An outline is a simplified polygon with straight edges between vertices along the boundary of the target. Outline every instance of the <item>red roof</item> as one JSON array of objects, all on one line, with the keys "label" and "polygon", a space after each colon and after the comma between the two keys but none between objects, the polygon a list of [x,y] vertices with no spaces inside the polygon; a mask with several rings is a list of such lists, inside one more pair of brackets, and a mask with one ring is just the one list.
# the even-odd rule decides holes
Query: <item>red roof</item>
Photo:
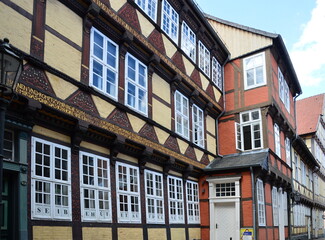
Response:
[{"label": "red roof", "polygon": [[314,96],[299,100],[298,99],[296,107],[297,113],[296,111],[297,117],[297,131],[299,135],[302,135],[310,133],[316,132],[317,124],[318,123],[320,114],[323,114],[324,96],[325,94],[320,94]]}]

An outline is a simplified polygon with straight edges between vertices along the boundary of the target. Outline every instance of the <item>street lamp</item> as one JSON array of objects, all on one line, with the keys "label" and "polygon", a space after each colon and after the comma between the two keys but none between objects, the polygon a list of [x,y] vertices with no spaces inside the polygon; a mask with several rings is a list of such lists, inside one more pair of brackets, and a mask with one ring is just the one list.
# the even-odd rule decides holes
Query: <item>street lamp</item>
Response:
[{"label": "street lamp", "polygon": [[[2,207],[2,202],[3,180],[3,146],[4,138],[5,118],[5,114],[8,106],[13,96],[13,92],[16,85],[21,74],[23,66],[23,62],[21,58],[15,54],[9,44],[9,40],[5,38],[4,41],[0,40],[0,217],[3,218]],[[1,238],[1,228],[0,230],[0,240]]]}]

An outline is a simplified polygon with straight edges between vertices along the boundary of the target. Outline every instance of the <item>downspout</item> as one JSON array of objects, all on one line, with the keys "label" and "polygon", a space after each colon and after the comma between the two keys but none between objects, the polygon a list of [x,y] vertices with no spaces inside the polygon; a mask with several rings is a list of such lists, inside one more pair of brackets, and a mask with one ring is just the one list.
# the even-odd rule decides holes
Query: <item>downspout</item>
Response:
[{"label": "downspout", "polygon": [[227,58],[223,65],[222,64],[223,74],[222,72],[223,78],[223,92],[222,90],[223,96],[223,110],[219,115],[216,120],[216,133],[217,151],[217,155],[218,157],[222,157],[219,152],[219,134],[218,125],[220,117],[222,117],[226,111],[226,105],[225,90],[225,86],[224,69],[225,65],[227,64],[230,58],[230,55],[228,54]]},{"label": "downspout", "polygon": [[253,211],[253,229],[254,239],[256,239],[256,212],[255,195],[255,191],[254,174],[253,169],[254,168],[250,167],[251,176],[252,192],[252,201],[253,207],[252,205]]},{"label": "downspout", "polygon": [[[292,233],[291,213],[292,205],[292,201],[289,200],[291,198],[288,198],[289,203],[289,205],[288,212],[289,210],[288,217],[288,233],[289,239],[291,239]],[[294,98],[294,110],[295,128],[295,137],[296,139],[298,135],[297,130],[297,123],[296,106],[296,99],[303,93],[299,92]],[[293,155],[294,154],[291,154],[290,155],[290,165],[292,169]],[[294,185],[293,180],[293,176],[291,176],[291,180],[292,192],[294,191],[293,187]],[[290,149],[291,153],[292,153],[292,141],[290,141]],[[290,197],[290,194],[289,195]]]}]

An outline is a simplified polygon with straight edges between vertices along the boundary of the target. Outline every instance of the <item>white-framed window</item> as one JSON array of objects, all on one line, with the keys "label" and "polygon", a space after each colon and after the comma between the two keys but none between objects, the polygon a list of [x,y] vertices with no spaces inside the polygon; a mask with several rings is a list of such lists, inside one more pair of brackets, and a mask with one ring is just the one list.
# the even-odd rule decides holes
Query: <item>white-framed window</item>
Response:
[{"label": "white-framed window", "polygon": [[257,149],[262,148],[262,129],[261,114],[260,109],[254,109],[256,110],[252,110],[240,113],[240,123],[235,123],[237,140],[236,143],[236,148],[241,151]]},{"label": "white-framed window", "polygon": [[184,206],[183,187],[183,182],[181,178],[174,177],[172,176],[168,176],[168,194],[169,214],[169,219],[170,223],[184,223]]},{"label": "white-framed window", "polygon": [[262,180],[261,179],[257,179],[256,186],[257,195],[258,209],[258,218],[259,226],[264,226],[266,225],[265,210],[264,191],[264,185]]},{"label": "white-framed window", "polygon": [[284,104],[288,112],[290,113],[290,93],[288,85],[279,67],[278,68],[278,73],[279,91],[279,96],[281,100]]},{"label": "white-framed window", "polygon": [[264,52],[260,53],[252,56],[250,56],[244,59],[244,81],[245,89],[255,88],[256,87],[261,86],[266,84],[266,80],[265,61],[265,56]]},{"label": "white-framed window", "polygon": [[84,152],[80,152],[80,173],[81,203],[81,215],[83,221],[102,221],[107,222],[111,221],[111,197],[110,180],[110,176],[109,159],[103,157],[88,153]]},{"label": "white-framed window", "polygon": [[273,220],[274,226],[278,226],[279,224],[279,209],[278,194],[277,189],[278,188],[274,187],[272,189],[272,202],[273,216]]},{"label": "white-framed window", "polygon": [[178,30],[179,16],[178,14],[173,7],[169,4],[167,0],[163,0],[162,3],[162,29],[177,45],[178,41]]},{"label": "white-framed window", "polygon": [[197,105],[193,104],[192,109],[192,113],[193,131],[193,140],[194,144],[195,144],[203,148],[204,148],[204,116],[203,112]]},{"label": "white-framed window", "polygon": [[135,2],[152,20],[156,22],[157,10],[157,1],[155,0],[136,0]]},{"label": "white-framed window", "polygon": [[200,40],[199,43],[199,67],[209,78],[210,76],[210,52],[206,47]]},{"label": "white-framed window", "polygon": [[280,131],[279,127],[275,122],[274,127],[274,135],[275,149],[275,153],[279,156],[277,157],[281,158],[281,151],[280,136]]},{"label": "white-framed window", "polygon": [[198,188],[198,183],[191,181],[187,181],[186,184],[187,205],[188,219],[188,223],[200,223],[199,203]]},{"label": "white-framed window", "polygon": [[309,186],[310,190],[313,190],[313,174],[311,169],[309,169]]},{"label": "white-framed window", "polygon": [[147,223],[156,224],[158,224],[165,223],[164,210],[164,204],[163,183],[163,177],[161,173],[153,172],[154,171],[145,170],[145,181],[146,197],[147,219]]},{"label": "white-framed window", "polygon": [[213,57],[212,60],[212,80],[215,85],[222,91],[223,89],[223,73],[222,75],[223,70],[221,65],[215,57]]},{"label": "white-framed window", "polygon": [[288,201],[287,192],[284,192],[283,195],[283,203],[284,219],[284,225],[287,226],[288,226]]},{"label": "white-framed window", "polygon": [[301,161],[301,182],[305,187],[306,185],[306,171],[304,162]]},{"label": "white-framed window", "polygon": [[175,129],[176,133],[182,136],[187,139],[189,139],[189,100],[183,95],[180,92],[176,91],[175,94],[175,100],[174,98],[175,106]]},{"label": "white-framed window", "polygon": [[291,167],[291,145],[290,141],[288,137],[286,137],[285,142],[286,156],[286,160],[287,164]]},{"label": "white-framed window", "polygon": [[6,160],[13,161],[14,159],[14,132],[10,130],[6,129],[4,131],[3,148],[3,159]]},{"label": "white-framed window", "polygon": [[317,174],[315,173],[313,174],[314,180],[314,191],[316,195],[319,195],[320,192],[319,189],[320,191],[319,186],[319,178]]},{"label": "white-framed window", "polygon": [[140,188],[139,175],[139,171],[137,167],[126,164],[117,161],[116,166],[116,184],[117,204],[118,222],[121,223],[125,222],[130,223],[141,223],[140,198]]},{"label": "white-framed window", "polygon": [[181,47],[183,51],[184,51],[189,58],[193,60],[193,62],[196,62],[196,36],[194,32],[189,27],[186,23],[187,22],[183,21],[182,26],[182,30]]},{"label": "white-framed window", "polygon": [[282,73],[282,72],[278,66],[278,76],[279,92],[279,96],[282,101],[283,103],[284,101],[284,77]]},{"label": "white-framed window", "polygon": [[44,219],[71,220],[71,165],[71,157],[70,148],[57,144],[34,137],[32,137],[32,141],[31,178],[31,214],[33,219],[41,218]]},{"label": "white-framed window", "polygon": [[130,54],[128,52],[125,59],[126,63],[125,70],[126,68],[125,79],[125,101],[126,105],[138,112],[143,113],[141,114],[147,115],[147,104],[148,106],[147,95],[148,82],[147,75],[147,68],[144,64]]},{"label": "white-framed window", "polygon": [[89,73],[90,77],[90,85],[92,86],[106,95],[116,100],[117,100],[118,80],[118,45],[116,44],[96,29],[92,27],[91,31],[90,46],[90,69]]},{"label": "white-framed window", "polygon": [[298,156],[296,152],[294,152],[294,156],[295,166],[295,178],[298,182],[299,180],[299,169],[298,164],[299,164],[298,160]]}]

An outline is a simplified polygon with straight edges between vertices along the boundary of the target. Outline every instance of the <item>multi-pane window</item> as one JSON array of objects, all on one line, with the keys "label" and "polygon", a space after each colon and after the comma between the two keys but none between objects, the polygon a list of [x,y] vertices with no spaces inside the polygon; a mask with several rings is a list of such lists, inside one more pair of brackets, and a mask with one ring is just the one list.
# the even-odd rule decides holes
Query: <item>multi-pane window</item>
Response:
[{"label": "multi-pane window", "polygon": [[279,209],[278,194],[277,189],[278,188],[274,187],[272,189],[272,202],[273,216],[273,220],[274,226],[278,226],[279,224]]},{"label": "multi-pane window", "polygon": [[162,30],[176,43],[178,43],[178,28],[179,16],[178,14],[173,7],[169,4],[167,0],[163,0],[162,3]]},{"label": "multi-pane window", "polygon": [[287,192],[284,192],[283,195],[283,203],[284,219],[284,225],[287,226],[288,226],[288,199]]},{"label": "multi-pane window", "polygon": [[182,39],[181,46],[182,50],[186,53],[187,56],[195,62],[196,60],[196,36],[195,34],[189,27],[186,23],[187,22],[183,21],[182,26],[182,36],[181,41]]},{"label": "multi-pane window", "polygon": [[236,145],[237,149],[244,151],[245,150],[250,150],[257,149],[262,147],[262,133],[261,114],[259,109],[255,109],[257,110],[253,110],[245,112],[240,113],[240,123],[236,123],[236,127],[237,137]]},{"label": "multi-pane window", "polygon": [[305,187],[306,185],[306,168],[304,162],[301,161],[301,182]]},{"label": "multi-pane window", "polygon": [[14,132],[6,129],[4,131],[3,148],[3,154],[4,160],[8,160],[13,161],[14,159]]},{"label": "multi-pane window", "polygon": [[295,178],[298,182],[299,180],[299,176],[298,161],[298,156],[296,152],[294,154],[295,170]]},{"label": "multi-pane window", "polygon": [[288,85],[279,67],[278,68],[278,73],[279,91],[279,95],[281,100],[284,104],[288,112],[290,112],[290,93]]},{"label": "multi-pane window", "polygon": [[31,206],[32,218],[57,219],[64,219],[71,220],[71,195],[70,158],[70,149],[64,146],[33,137],[32,140],[32,163],[31,172],[32,176],[31,185]]},{"label": "multi-pane window", "polygon": [[199,67],[209,78],[210,76],[210,53],[209,51],[201,41],[199,41]]},{"label": "multi-pane window", "polygon": [[275,152],[278,156],[279,157],[281,158],[281,152],[280,137],[280,132],[279,127],[275,122],[274,127],[274,134],[275,148]]},{"label": "multi-pane window", "polygon": [[221,90],[223,89],[223,82],[222,71],[222,67],[221,65],[215,57],[213,57],[212,60],[212,80],[217,87]]},{"label": "multi-pane window", "polygon": [[231,182],[229,183],[217,183],[216,186],[216,197],[223,197],[236,196],[235,182]]},{"label": "multi-pane window", "polygon": [[139,112],[147,115],[147,77],[147,67],[137,59],[128,53],[126,56],[126,66],[125,89],[126,87],[125,101],[126,105]]},{"label": "multi-pane window", "polygon": [[146,198],[147,218],[147,222],[150,223],[163,223],[165,222],[164,213],[164,208],[163,187],[163,178],[162,174],[147,170],[145,170],[145,180]]},{"label": "multi-pane window", "polygon": [[82,220],[91,221],[111,221],[111,198],[110,181],[109,160],[105,158],[84,152],[80,152],[80,161],[81,203]]},{"label": "multi-pane window", "polygon": [[189,102],[187,98],[179,92],[177,90],[175,93],[175,127],[176,133],[177,133],[187,139],[189,139]]},{"label": "multi-pane window", "polygon": [[197,145],[201,147],[204,147],[204,116],[203,112],[198,106],[194,105],[193,104],[192,111],[193,130],[193,142]]},{"label": "multi-pane window", "polygon": [[104,35],[94,28],[91,28],[91,42],[90,65],[90,85],[99,90],[105,94],[117,100],[118,74],[118,45],[117,45]]},{"label": "multi-pane window", "polygon": [[169,219],[170,223],[184,223],[184,206],[183,187],[183,182],[181,178],[171,177],[173,176],[168,176],[168,191],[169,215]]},{"label": "multi-pane window", "polygon": [[117,162],[116,165],[116,180],[117,202],[118,222],[138,223],[141,222],[140,201],[140,192],[139,173],[138,168],[133,166]]},{"label": "multi-pane window", "polygon": [[244,79],[245,89],[248,89],[256,87],[263,85],[265,85],[266,81],[265,66],[265,57],[264,53],[260,53],[253,56],[248,57],[244,59]]},{"label": "multi-pane window", "polygon": [[286,157],[286,161],[289,166],[291,166],[291,146],[289,138],[286,137],[285,141]]},{"label": "multi-pane window", "polygon": [[198,185],[196,182],[188,181],[187,180],[186,187],[187,203],[188,219],[188,223],[200,223],[199,204],[198,189]]},{"label": "multi-pane window", "polygon": [[258,209],[258,218],[259,226],[264,226],[266,225],[265,210],[264,191],[264,188],[263,181],[259,179],[257,179],[256,186],[257,195]]},{"label": "multi-pane window", "polygon": [[157,5],[157,1],[155,0],[137,0],[135,1],[138,6],[154,21],[156,21]]}]

